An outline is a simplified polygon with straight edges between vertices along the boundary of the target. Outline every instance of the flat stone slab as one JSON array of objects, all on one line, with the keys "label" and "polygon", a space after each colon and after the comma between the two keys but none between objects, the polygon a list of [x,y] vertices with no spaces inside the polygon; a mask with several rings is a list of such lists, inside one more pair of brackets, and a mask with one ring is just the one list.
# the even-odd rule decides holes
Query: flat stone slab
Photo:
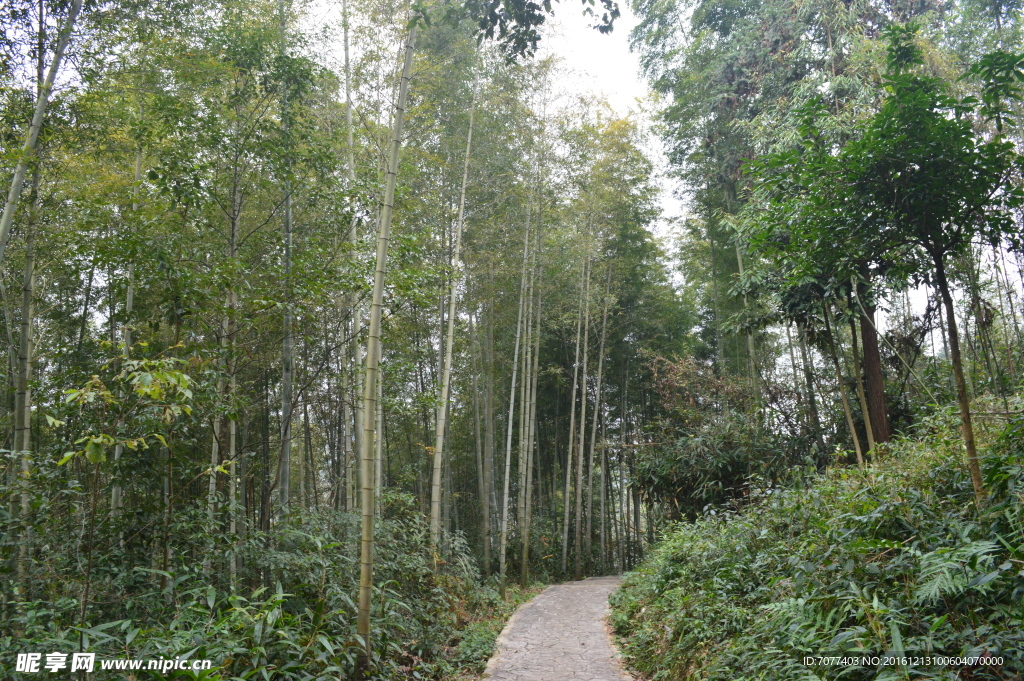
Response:
[{"label": "flat stone slab", "polygon": [[612,644],[611,633],[605,619],[608,609],[608,598],[621,582],[620,577],[601,577],[551,586],[519,609],[509,621],[496,642],[496,652],[487,665],[484,678],[493,681],[632,681],[632,677],[625,671]]}]

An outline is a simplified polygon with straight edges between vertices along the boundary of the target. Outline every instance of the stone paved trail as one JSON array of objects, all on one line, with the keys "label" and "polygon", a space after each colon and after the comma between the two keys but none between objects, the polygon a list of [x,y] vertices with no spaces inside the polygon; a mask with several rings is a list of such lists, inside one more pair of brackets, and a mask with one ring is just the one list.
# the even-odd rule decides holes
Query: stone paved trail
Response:
[{"label": "stone paved trail", "polygon": [[496,653],[488,663],[484,677],[490,681],[632,681],[632,677],[625,671],[616,656],[605,621],[610,593],[619,585],[620,577],[600,577],[549,587],[518,610],[508,623],[497,642]]}]

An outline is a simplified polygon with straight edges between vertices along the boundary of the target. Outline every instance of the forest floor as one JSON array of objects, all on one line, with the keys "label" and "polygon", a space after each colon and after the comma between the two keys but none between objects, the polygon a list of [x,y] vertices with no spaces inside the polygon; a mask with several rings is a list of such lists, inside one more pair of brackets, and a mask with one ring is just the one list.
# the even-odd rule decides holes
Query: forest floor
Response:
[{"label": "forest floor", "polygon": [[613,645],[606,619],[609,595],[616,589],[621,581],[619,577],[600,577],[551,586],[520,608],[511,618],[497,641],[495,654],[488,663],[484,678],[493,681],[630,681],[632,677],[623,668]]}]

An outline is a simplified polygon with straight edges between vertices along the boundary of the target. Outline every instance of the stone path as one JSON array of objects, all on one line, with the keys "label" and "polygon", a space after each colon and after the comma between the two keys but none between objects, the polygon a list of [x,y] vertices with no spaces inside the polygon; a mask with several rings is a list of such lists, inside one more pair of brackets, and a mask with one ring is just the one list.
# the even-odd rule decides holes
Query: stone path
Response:
[{"label": "stone path", "polygon": [[509,621],[497,641],[496,653],[488,663],[484,677],[490,681],[632,681],[632,677],[623,668],[616,655],[605,620],[609,594],[617,588],[620,577],[601,577],[549,587],[517,611]]}]

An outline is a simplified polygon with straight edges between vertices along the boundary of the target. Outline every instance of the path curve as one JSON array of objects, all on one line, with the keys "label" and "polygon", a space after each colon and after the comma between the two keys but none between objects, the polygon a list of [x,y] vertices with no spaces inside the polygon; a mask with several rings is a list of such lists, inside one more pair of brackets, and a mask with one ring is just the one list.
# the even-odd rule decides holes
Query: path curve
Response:
[{"label": "path curve", "polygon": [[495,654],[488,663],[484,677],[490,681],[632,681],[632,677],[623,669],[611,641],[610,631],[605,621],[608,608],[608,598],[621,582],[620,577],[601,577],[551,586],[519,609],[509,621],[497,640]]}]

